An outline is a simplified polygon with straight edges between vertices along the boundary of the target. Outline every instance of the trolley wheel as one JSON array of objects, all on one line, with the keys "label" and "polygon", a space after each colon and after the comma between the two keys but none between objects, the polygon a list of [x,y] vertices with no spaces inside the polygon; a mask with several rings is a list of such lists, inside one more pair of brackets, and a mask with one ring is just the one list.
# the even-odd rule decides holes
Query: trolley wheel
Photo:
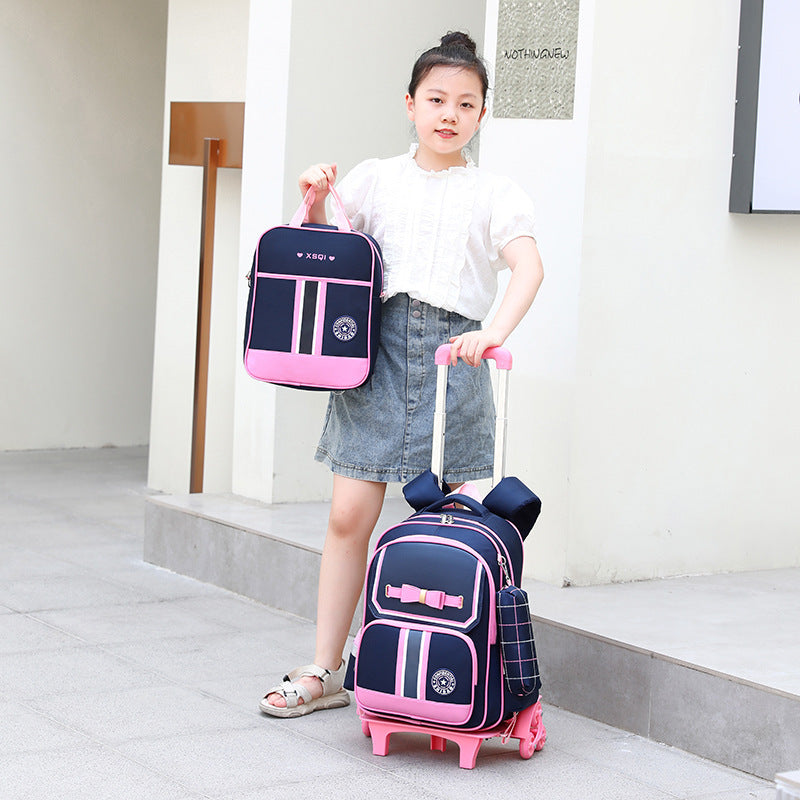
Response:
[{"label": "trolley wheel", "polygon": [[520,740],[520,744],[519,749],[521,758],[526,760],[531,758],[537,748],[535,747],[533,738],[525,738]]}]

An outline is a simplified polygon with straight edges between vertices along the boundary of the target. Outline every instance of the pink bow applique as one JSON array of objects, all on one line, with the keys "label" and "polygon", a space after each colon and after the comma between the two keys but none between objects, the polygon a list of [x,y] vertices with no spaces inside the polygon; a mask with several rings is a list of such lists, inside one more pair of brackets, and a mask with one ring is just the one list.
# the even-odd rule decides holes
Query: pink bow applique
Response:
[{"label": "pink bow applique", "polygon": [[399,599],[403,603],[419,603],[440,610],[445,606],[459,608],[463,608],[463,596],[457,596],[447,595],[444,591],[422,589],[405,583],[400,587],[393,587],[387,583],[385,593],[387,598]]}]

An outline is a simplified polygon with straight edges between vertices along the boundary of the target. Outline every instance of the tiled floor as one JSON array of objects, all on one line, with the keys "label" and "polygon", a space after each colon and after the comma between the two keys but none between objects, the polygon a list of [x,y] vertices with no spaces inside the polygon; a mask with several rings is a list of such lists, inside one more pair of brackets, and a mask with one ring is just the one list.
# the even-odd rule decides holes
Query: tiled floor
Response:
[{"label": "tiled floor", "polygon": [[429,752],[425,739],[415,736],[395,737],[388,758],[374,757],[352,707],[288,722],[265,718],[256,710],[259,696],[284,670],[306,660],[313,643],[313,625],[249,600],[144,563],[141,557],[146,451],[140,448],[0,454],[0,797],[4,800],[49,798],[179,800],[191,798],[398,798],[450,798],[502,796],[559,800],[575,798],[733,800],[774,798],[772,784],[548,706],[544,710],[549,739],[543,750],[524,762],[514,746],[493,739],[482,747],[475,771],[460,770],[452,745],[446,754]]}]

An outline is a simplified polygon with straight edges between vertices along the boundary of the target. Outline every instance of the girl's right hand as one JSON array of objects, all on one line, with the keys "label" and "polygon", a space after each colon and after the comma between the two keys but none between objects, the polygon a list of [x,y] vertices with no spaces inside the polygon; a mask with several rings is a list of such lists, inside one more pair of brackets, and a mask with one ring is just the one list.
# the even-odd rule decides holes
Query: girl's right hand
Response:
[{"label": "girl's right hand", "polygon": [[335,184],[337,173],[337,165],[320,163],[309,167],[300,175],[298,183],[300,190],[304,197],[309,187],[313,186],[317,192],[316,200],[324,199],[327,195],[329,190],[329,186]]}]

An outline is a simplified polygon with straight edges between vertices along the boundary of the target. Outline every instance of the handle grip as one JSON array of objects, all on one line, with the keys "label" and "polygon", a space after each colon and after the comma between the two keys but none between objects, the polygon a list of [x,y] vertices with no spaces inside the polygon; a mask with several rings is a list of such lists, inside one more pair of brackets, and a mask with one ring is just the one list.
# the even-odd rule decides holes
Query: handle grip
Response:
[{"label": "handle grip", "polygon": [[[301,204],[289,223],[290,227],[301,227],[303,223],[307,222],[310,210],[314,203],[316,198],[316,191],[313,186],[309,186]],[[352,230],[352,226],[347,216],[341,199],[338,193],[333,186],[329,184],[329,192],[334,200],[334,216],[338,229],[342,231],[348,232]]]},{"label": "handle grip", "polygon": [[469,496],[455,492],[437,500],[421,510],[421,513],[434,513],[439,512],[457,502],[464,507],[462,511],[466,510],[476,515],[482,516],[486,510],[482,504]]},{"label": "handle grip", "polygon": [[[495,360],[498,369],[507,370],[511,370],[513,361],[511,352],[503,347],[490,347],[485,350],[481,358]],[[435,365],[440,366],[445,365],[450,363],[451,344],[443,344],[438,347],[435,353]]]}]

